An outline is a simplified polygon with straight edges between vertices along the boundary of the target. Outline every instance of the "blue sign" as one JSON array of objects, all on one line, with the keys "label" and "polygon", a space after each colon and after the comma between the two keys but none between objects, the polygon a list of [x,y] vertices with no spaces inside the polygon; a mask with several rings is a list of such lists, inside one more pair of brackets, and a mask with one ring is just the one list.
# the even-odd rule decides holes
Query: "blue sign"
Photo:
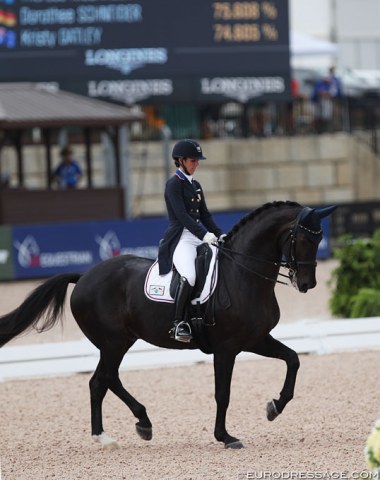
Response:
[{"label": "blue sign", "polygon": [[[129,221],[111,221],[45,225],[16,226],[12,228],[12,243],[15,278],[40,278],[49,277],[58,273],[82,273],[100,262],[121,254],[130,254],[153,259],[157,257],[159,242],[168,224],[167,217],[154,218]],[[216,222],[224,232],[228,232],[247,212],[231,212],[214,215]],[[324,235],[318,251],[318,258],[328,258],[330,254],[328,217],[322,220]]]},{"label": "blue sign", "polygon": [[83,272],[100,262],[121,254],[131,254],[153,258],[157,257],[158,244],[167,223],[164,219],[151,219],[130,221],[93,222],[74,224],[17,226],[13,228],[13,249],[16,278],[48,277],[57,273],[72,272]]}]

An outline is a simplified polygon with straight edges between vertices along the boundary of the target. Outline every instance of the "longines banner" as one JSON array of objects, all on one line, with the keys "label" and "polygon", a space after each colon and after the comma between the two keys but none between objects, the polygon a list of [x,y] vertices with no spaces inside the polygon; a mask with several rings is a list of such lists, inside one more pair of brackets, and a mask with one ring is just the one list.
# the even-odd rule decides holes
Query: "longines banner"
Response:
[{"label": "longines banner", "polygon": [[[167,218],[156,218],[130,221],[96,222],[49,225],[23,226],[16,226],[11,229],[0,228],[0,263],[2,257],[4,262],[0,264],[1,279],[45,278],[59,273],[70,272],[83,272],[100,262],[122,254],[132,254],[154,259],[157,255],[159,241],[167,226]],[[232,212],[221,214],[215,214],[215,219],[224,232],[228,232],[246,212]],[[324,238],[318,250],[318,259],[330,257],[328,217],[322,220]]]},{"label": "longines banner", "polygon": [[0,62],[8,66],[0,70],[0,81],[56,82],[59,87],[98,98],[115,100],[130,104],[145,101],[207,101],[232,99],[244,102],[257,98],[281,99],[289,96],[290,84],[289,23],[288,0],[225,1],[205,0],[142,0],[130,1],[112,0],[108,2],[101,0],[4,0],[0,5]]}]

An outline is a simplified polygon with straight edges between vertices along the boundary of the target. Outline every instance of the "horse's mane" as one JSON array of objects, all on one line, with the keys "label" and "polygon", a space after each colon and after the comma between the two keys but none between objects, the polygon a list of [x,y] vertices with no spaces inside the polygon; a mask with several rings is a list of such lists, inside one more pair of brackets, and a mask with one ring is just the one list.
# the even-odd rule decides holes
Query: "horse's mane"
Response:
[{"label": "horse's mane", "polygon": [[253,220],[260,214],[264,211],[274,208],[278,209],[284,207],[296,207],[301,205],[296,202],[290,201],[275,201],[266,203],[261,206],[256,208],[240,219],[238,223],[235,225],[233,227],[228,233],[225,240],[228,240],[234,235],[248,222]]}]

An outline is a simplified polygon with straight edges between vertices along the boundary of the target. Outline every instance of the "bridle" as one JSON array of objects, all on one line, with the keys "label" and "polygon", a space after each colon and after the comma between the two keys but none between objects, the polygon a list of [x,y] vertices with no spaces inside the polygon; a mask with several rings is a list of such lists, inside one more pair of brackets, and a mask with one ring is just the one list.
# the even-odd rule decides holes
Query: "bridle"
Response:
[{"label": "bridle", "polygon": [[[305,231],[310,235],[317,236],[322,235],[322,229],[316,230],[311,230],[300,223],[307,215],[312,210],[308,207],[304,207],[297,216],[294,223],[286,236],[282,249],[282,251],[288,250],[288,255],[285,255],[285,260],[278,262],[268,260],[254,256],[248,255],[229,248],[222,244],[217,244],[218,252],[227,258],[243,269],[259,277],[272,282],[289,286],[290,284],[277,278],[279,276],[287,278],[293,284],[297,276],[299,265],[305,266],[316,267],[318,262],[314,261],[301,261],[297,260],[296,251],[297,233],[299,228]],[[282,267],[288,269],[288,275],[279,272],[275,279],[262,274],[248,267],[234,258],[234,255],[239,255],[247,259],[255,260],[264,263],[277,267]],[[290,243],[288,249],[286,247],[286,243]]]},{"label": "bridle", "polygon": [[289,277],[291,274],[296,275],[298,270],[298,266],[302,265],[305,266],[310,266],[315,268],[317,265],[317,261],[301,261],[297,260],[296,251],[296,247],[297,233],[298,229],[304,230],[308,235],[313,236],[318,236],[322,235],[322,228],[316,230],[312,230],[306,227],[300,223],[310,212],[312,210],[308,207],[304,207],[299,213],[296,218],[294,224],[291,229],[287,237],[286,241],[289,241],[289,253],[287,257],[288,259],[284,266],[289,269]]}]

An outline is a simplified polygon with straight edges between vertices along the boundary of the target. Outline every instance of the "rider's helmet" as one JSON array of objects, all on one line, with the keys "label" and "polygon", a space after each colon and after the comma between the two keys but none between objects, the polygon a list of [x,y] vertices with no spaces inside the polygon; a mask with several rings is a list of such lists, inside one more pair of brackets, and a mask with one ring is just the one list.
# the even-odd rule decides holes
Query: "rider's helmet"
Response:
[{"label": "rider's helmet", "polygon": [[202,150],[200,146],[196,141],[189,139],[184,139],[179,141],[174,145],[172,153],[172,159],[177,160],[183,158],[189,158],[199,160],[203,160],[207,158],[203,156]]}]

